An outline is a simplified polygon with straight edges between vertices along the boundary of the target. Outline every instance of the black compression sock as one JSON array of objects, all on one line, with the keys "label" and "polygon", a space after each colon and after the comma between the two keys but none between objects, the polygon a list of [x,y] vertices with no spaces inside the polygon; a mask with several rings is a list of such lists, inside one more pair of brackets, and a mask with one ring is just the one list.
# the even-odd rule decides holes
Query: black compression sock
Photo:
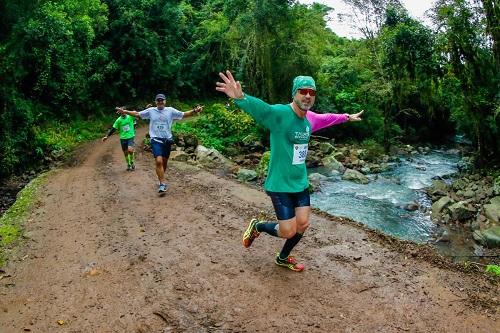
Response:
[{"label": "black compression sock", "polygon": [[278,227],[277,229],[278,223],[274,223],[262,221],[256,224],[256,227],[255,227],[258,232],[265,232],[273,236],[278,237]]},{"label": "black compression sock", "polygon": [[286,240],[286,241],[280,253],[279,258],[282,259],[286,259],[290,254],[293,248],[298,244],[301,239],[303,235],[304,234],[297,233],[291,238]]}]

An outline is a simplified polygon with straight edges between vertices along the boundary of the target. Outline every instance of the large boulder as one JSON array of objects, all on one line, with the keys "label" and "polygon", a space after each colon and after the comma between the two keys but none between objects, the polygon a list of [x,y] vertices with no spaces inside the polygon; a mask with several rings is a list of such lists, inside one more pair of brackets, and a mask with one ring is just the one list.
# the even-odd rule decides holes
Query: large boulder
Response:
[{"label": "large boulder", "polygon": [[441,198],[432,205],[432,209],[431,218],[434,219],[438,219],[443,209],[453,203],[453,201],[450,197],[446,196]]},{"label": "large boulder", "polygon": [[360,172],[355,170],[350,169],[346,169],[345,173],[343,174],[342,179],[355,182],[358,183],[364,184],[368,184],[369,183],[369,179],[364,175]]},{"label": "large boulder", "polygon": [[258,176],[257,177],[257,172],[253,170],[243,168],[239,168],[239,169],[237,172],[237,177],[239,180],[247,182],[250,181],[256,180]]},{"label": "large boulder", "polygon": [[313,191],[317,191],[320,187],[321,182],[329,178],[319,173],[312,173],[308,175],[309,184]]},{"label": "large boulder", "polygon": [[483,206],[485,216],[490,220],[494,222],[499,223],[500,213],[500,196],[496,196],[498,197],[495,197],[490,200],[490,204],[487,204]]},{"label": "large boulder", "polygon": [[322,159],[322,163],[325,168],[331,171],[331,170],[335,170],[341,172],[343,172],[345,169],[344,165],[337,160],[334,156],[335,155],[330,155]]},{"label": "large boulder", "polygon": [[326,155],[331,154],[334,150],[334,146],[327,142],[321,142],[318,147],[320,152],[324,155]]},{"label": "large boulder", "polygon": [[482,230],[478,230],[474,231],[473,236],[476,241],[485,246],[491,248],[495,248],[500,247],[500,226],[492,226],[492,227]]},{"label": "large boulder", "polygon": [[219,152],[215,149],[208,148],[201,145],[198,145],[195,151],[196,160],[202,165],[209,168],[220,168],[229,169],[233,163]]},{"label": "large boulder", "polygon": [[190,159],[190,155],[188,154],[184,151],[172,151],[170,157],[171,160],[175,161],[186,162]]},{"label": "large boulder", "polygon": [[433,180],[432,185],[427,189],[427,193],[433,197],[439,197],[447,195],[449,188],[449,187],[444,181],[440,180]]}]

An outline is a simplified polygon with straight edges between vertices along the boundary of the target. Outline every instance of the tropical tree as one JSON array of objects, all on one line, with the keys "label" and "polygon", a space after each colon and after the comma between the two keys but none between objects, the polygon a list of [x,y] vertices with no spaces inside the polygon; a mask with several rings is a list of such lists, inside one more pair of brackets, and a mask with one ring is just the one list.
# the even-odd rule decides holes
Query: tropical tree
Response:
[{"label": "tropical tree", "polygon": [[500,96],[500,77],[494,47],[498,41],[497,28],[489,26],[495,18],[486,19],[486,13],[491,10],[486,5],[486,11],[477,1],[457,0],[439,0],[434,8],[436,24],[439,24],[442,37],[442,52],[449,61],[445,67],[450,80],[456,80],[460,88],[460,95],[456,96],[452,105],[452,116],[461,131],[465,133],[472,139],[478,151],[478,163],[482,165],[498,161],[500,145],[499,140],[500,120],[498,116],[498,108]]}]

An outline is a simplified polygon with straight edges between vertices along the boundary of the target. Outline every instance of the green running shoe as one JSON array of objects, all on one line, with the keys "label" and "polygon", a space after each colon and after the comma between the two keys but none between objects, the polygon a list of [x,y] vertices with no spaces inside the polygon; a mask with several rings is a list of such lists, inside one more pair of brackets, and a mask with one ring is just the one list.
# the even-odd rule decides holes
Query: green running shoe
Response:
[{"label": "green running shoe", "polygon": [[249,224],[243,235],[243,239],[242,239],[244,247],[246,248],[250,247],[252,243],[260,234],[256,229],[256,225],[259,221],[256,219],[252,219]]},{"label": "green running shoe", "polygon": [[293,256],[289,256],[285,259],[281,259],[278,252],[276,255],[275,261],[276,265],[288,268],[289,269],[298,272],[302,272],[305,268],[304,264],[299,264]]}]

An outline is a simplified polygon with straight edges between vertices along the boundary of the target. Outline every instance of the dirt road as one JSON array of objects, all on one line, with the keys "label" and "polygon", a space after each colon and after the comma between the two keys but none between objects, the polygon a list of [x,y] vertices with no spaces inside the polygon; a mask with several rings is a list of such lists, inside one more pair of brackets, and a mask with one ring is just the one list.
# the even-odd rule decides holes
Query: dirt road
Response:
[{"label": "dirt road", "polygon": [[[126,172],[116,136],[104,144],[96,142],[81,153],[82,160],[75,166],[57,170],[40,191],[40,197],[26,225],[28,239],[7,267],[0,282],[0,332],[331,332],[500,332],[499,316],[491,302],[498,304],[499,286],[480,277],[431,264],[376,241],[365,231],[339,219],[313,215],[311,227],[294,252],[306,265],[306,271],[298,274],[273,264],[274,254],[284,242],[262,234],[249,249],[242,248],[240,236],[249,219],[262,211],[272,218],[272,207],[266,195],[258,190],[188,165],[172,163],[168,171],[169,188],[166,197],[158,197],[152,159],[148,152],[138,152],[136,172]],[[145,128],[138,131],[143,136]]]}]

